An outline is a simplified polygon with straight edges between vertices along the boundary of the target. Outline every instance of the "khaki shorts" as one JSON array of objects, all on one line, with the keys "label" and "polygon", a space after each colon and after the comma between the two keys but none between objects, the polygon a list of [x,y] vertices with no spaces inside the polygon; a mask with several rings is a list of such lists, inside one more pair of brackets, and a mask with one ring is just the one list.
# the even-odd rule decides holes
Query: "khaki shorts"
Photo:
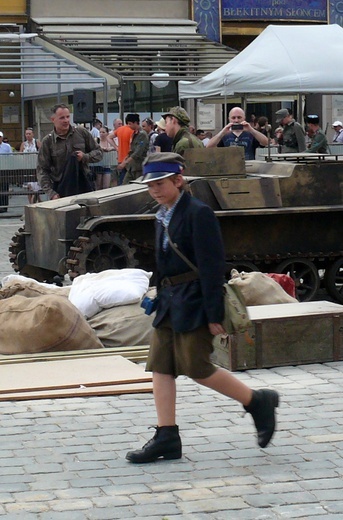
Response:
[{"label": "khaki shorts", "polygon": [[146,370],[163,374],[169,374],[174,376],[185,375],[193,379],[203,379],[209,377],[217,370],[210,360],[210,355],[213,351],[212,341],[213,337],[210,333],[207,326],[202,326],[190,332],[177,333],[172,330],[169,318],[165,319],[160,326],[153,331],[147,363]]}]

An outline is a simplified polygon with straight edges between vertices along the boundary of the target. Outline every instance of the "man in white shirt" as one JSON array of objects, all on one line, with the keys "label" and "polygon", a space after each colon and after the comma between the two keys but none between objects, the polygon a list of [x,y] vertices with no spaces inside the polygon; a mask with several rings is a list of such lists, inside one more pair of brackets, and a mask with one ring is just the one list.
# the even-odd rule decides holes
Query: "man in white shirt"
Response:
[{"label": "man in white shirt", "polygon": [[335,121],[332,126],[335,132],[335,134],[333,138],[333,143],[343,143],[343,125],[341,121]]},{"label": "man in white shirt", "polygon": [[96,119],[95,119],[93,123],[93,126],[90,132],[93,137],[96,141],[97,142],[99,142],[100,136],[100,131],[99,131],[102,125],[102,123],[100,120]]},{"label": "man in white shirt", "polygon": [[6,143],[3,142],[3,132],[0,132],[0,154],[12,154],[13,152],[11,147],[10,144]]}]

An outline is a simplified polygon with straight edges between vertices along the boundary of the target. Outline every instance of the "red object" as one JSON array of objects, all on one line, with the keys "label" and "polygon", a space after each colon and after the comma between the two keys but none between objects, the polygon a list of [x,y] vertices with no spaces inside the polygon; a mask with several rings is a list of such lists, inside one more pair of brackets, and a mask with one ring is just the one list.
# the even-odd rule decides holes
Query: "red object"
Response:
[{"label": "red object", "polygon": [[288,275],[284,274],[272,273],[264,273],[268,276],[275,280],[288,294],[295,298],[295,283],[293,279]]}]

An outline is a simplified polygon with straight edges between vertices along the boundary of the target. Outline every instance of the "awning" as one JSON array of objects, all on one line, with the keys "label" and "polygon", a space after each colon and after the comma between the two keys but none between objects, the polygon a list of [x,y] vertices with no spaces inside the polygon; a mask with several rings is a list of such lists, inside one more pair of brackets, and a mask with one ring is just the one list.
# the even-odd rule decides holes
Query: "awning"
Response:
[{"label": "awning", "polygon": [[109,73],[117,75],[121,81],[150,80],[153,74],[164,74],[170,80],[187,80],[192,81],[200,78],[226,63],[236,55],[237,51],[220,44],[209,41],[197,32],[197,24],[191,20],[163,19],[134,19],[98,18],[94,19],[86,18],[73,19],[63,18],[34,18],[34,28],[46,42],[56,42],[63,48],[97,66],[101,67]]},{"label": "awning", "polygon": [[22,98],[26,100],[47,97],[72,93],[73,89],[82,87],[99,90],[112,85],[117,86],[118,82],[117,76],[99,69],[96,64],[90,63],[81,57],[75,56],[70,52],[66,52],[52,43],[45,42],[34,33],[30,34],[7,34],[0,37],[0,84],[22,84]]}]

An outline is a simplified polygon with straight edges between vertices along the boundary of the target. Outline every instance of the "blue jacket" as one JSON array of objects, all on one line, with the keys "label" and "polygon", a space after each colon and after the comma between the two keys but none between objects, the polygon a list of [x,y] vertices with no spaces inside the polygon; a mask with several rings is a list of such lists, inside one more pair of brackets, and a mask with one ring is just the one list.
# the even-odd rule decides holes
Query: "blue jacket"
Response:
[{"label": "blue jacket", "polygon": [[169,245],[166,251],[162,250],[163,229],[162,224],[157,220],[156,241],[158,304],[153,326],[157,328],[165,316],[169,316],[173,329],[177,332],[190,331],[209,323],[221,323],[224,317],[223,286],[225,279],[225,253],[219,224],[212,209],[201,201],[184,192],[177,205],[168,227],[169,234],[173,243],[177,243],[179,250],[199,269],[199,280],[161,288],[161,282],[163,278],[182,274],[191,271],[190,267],[185,263]]}]

